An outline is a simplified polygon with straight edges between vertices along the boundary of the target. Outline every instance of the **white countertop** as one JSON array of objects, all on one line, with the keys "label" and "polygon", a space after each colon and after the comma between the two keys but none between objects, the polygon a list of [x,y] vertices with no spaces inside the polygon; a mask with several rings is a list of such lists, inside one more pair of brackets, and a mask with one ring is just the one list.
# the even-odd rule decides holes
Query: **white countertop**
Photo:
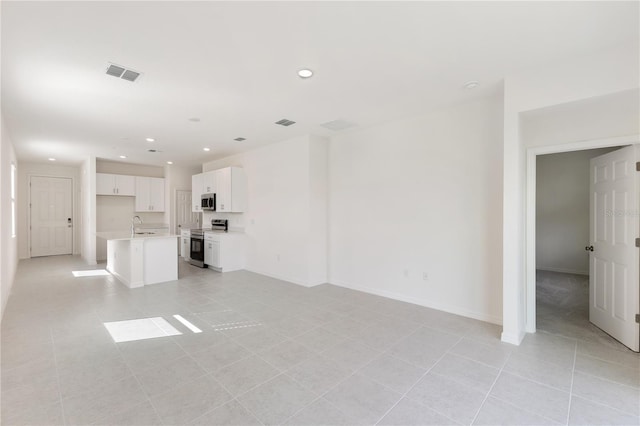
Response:
[{"label": "white countertop", "polygon": [[[96,232],[95,236],[108,240],[134,240],[158,238],[175,238],[180,237],[180,235],[169,233],[137,234],[131,235],[131,231],[106,231],[104,232]],[[140,232],[145,232],[143,231],[137,231]]]}]

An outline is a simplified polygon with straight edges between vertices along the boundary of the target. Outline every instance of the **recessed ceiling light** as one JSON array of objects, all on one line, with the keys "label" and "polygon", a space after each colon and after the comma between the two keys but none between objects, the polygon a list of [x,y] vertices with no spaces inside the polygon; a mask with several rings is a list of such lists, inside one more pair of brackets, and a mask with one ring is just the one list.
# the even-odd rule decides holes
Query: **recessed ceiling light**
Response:
[{"label": "recessed ceiling light", "polygon": [[168,161],[166,162],[168,165],[172,165],[174,163],[172,161]]},{"label": "recessed ceiling light", "polygon": [[465,83],[463,86],[466,89],[472,89],[478,87],[480,83],[479,82],[479,81],[472,80]]},{"label": "recessed ceiling light", "polygon": [[149,142],[155,142],[155,139],[153,138],[146,138],[146,141]]},{"label": "recessed ceiling light", "polygon": [[206,147],[202,149],[207,152],[210,151],[210,148]]},{"label": "recessed ceiling light", "polygon": [[49,161],[56,161],[56,159],[51,157],[52,158],[48,158]]},{"label": "recessed ceiling light", "polygon": [[199,122],[201,121],[200,118],[195,117],[187,119],[192,122]]},{"label": "recessed ceiling light", "polygon": [[126,159],[128,157],[124,155],[120,155],[119,158],[124,159]]},{"label": "recessed ceiling light", "polygon": [[309,69],[302,69],[298,71],[298,73],[299,77],[304,79],[309,78],[313,76],[313,71]]}]

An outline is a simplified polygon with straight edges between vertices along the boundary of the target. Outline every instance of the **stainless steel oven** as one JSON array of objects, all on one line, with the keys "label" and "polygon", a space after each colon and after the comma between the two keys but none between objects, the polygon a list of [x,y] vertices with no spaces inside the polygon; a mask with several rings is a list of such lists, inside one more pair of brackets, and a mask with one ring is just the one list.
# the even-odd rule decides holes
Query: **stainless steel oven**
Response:
[{"label": "stainless steel oven", "polygon": [[203,268],[205,267],[204,258],[204,234],[203,230],[199,229],[191,229],[190,248],[190,264]]}]

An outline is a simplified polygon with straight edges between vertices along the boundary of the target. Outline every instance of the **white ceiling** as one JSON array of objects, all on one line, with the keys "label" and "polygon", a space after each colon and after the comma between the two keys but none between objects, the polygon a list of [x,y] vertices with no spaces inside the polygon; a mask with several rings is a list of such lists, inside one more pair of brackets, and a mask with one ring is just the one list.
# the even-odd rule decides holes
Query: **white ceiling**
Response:
[{"label": "white ceiling", "polygon": [[[194,165],[223,156],[303,134],[335,135],[319,124],[341,118],[361,127],[498,92],[502,77],[514,71],[600,50],[624,43],[639,43],[639,2],[327,2],[2,2],[2,113],[21,161],[43,161],[52,156],[63,162],[78,163],[88,155],[114,160],[124,154],[131,163],[162,165],[168,159],[179,165]],[[104,74],[109,61],[144,73],[137,82],[131,83]],[[314,78],[301,80],[295,73],[304,66],[315,70]],[[298,122],[289,128],[272,124],[283,117]],[[468,80],[480,80],[479,88],[467,91],[461,87]],[[248,138],[243,142],[232,141],[238,136]],[[154,143],[145,142],[146,137],[157,138]],[[163,152],[148,154],[149,147]],[[201,122],[188,121],[196,116]]]}]

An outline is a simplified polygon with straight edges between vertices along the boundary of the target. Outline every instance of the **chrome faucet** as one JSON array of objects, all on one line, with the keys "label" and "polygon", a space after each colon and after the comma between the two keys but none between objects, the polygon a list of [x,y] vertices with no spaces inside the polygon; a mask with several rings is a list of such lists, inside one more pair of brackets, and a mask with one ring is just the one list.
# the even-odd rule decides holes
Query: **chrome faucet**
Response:
[{"label": "chrome faucet", "polygon": [[138,224],[142,224],[143,222],[140,216],[136,215],[132,217],[131,224],[131,235],[133,236],[135,233],[135,223],[136,219],[138,220]]}]

